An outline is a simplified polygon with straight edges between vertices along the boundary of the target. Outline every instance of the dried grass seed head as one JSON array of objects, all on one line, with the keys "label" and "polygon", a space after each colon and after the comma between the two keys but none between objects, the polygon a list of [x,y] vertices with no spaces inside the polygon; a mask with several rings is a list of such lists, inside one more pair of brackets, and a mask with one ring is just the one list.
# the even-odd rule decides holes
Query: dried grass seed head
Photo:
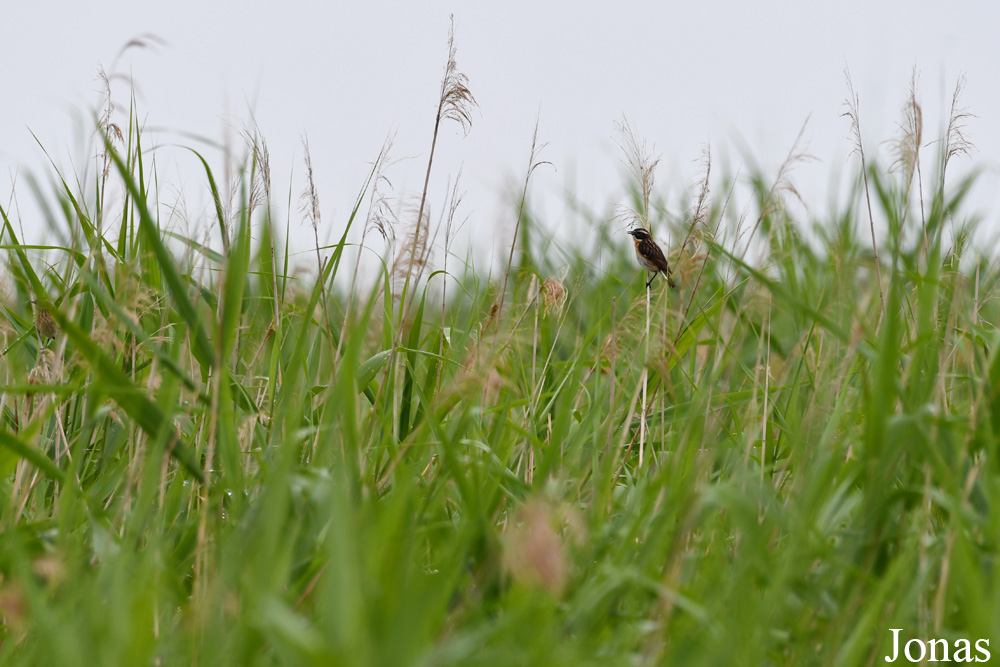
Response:
[{"label": "dried grass seed head", "polygon": [[863,158],[863,146],[861,137],[860,122],[860,98],[853,85],[853,81],[849,70],[845,69],[844,73],[846,82],[848,89],[848,96],[842,105],[847,108],[840,116],[849,118],[850,124],[850,131],[853,148],[852,153],[859,153]]},{"label": "dried grass seed head", "polygon": [[898,124],[899,132],[896,138],[890,141],[890,151],[895,158],[889,169],[903,172],[908,181],[916,167],[922,140],[922,109],[917,100],[917,89],[918,75],[915,67],[911,76],[911,80],[906,102],[903,107],[903,120]]},{"label": "dried grass seed head", "polygon": [[615,126],[619,135],[618,144],[624,156],[623,162],[639,190],[642,211],[638,211],[623,206],[617,217],[627,218],[631,215],[636,224],[649,228],[649,204],[655,180],[655,170],[660,161],[660,157],[653,154],[655,149],[650,147],[645,140],[640,140],[631,124],[626,117],[620,122],[616,122]]},{"label": "dried grass seed head", "polygon": [[953,93],[945,139],[945,147],[944,156],[945,166],[954,156],[967,155],[975,148],[966,134],[968,121],[975,117],[967,108],[961,105],[960,100],[966,84],[966,79],[963,74],[958,79]]},{"label": "dried grass seed head", "polygon": [[556,314],[561,313],[567,299],[567,291],[559,279],[553,276],[549,276],[542,284],[540,288],[540,293],[542,298],[544,314],[548,316],[551,311],[555,310]]},{"label": "dried grass seed head", "polygon": [[394,141],[394,134],[386,138],[377,160],[368,213],[362,235],[366,235],[369,231],[374,230],[380,234],[385,242],[390,243],[395,240],[395,227],[398,221],[397,217],[392,207],[393,200],[390,195],[393,189],[393,184],[385,174],[386,170],[398,161],[389,161],[388,156]]},{"label": "dried grass seed head", "polygon": [[407,279],[420,274],[425,265],[430,259],[429,228],[430,212],[430,203],[425,204],[422,213],[422,219],[417,222],[416,217],[420,214],[419,201],[416,206],[411,204],[410,208],[415,221],[400,246],[393,261],[391,273],[398,283],[404,283]]},{"label": "dried grass seed head", "polygon": [[308,138],[305,134],[302,140],[304,151],[304,159],[306,167],[307,184],[303,192],[300,196],[300,210],[314,231],[317,232],[321,222],[321,217],[318,193],[315,185],[313,169],[309,147]]},{"label": "dried grass seed head", "polygon": [[248,128],[243,131],[244,138],[252,163],[253,180],[250,186],[251,190],[249,204],[251,211],[262,205],[270,206],[271,198],[271,173],[269,159],[269,151],[265,139],[256,124],[252,131]]},{"label": "dried grass seed head", "polygon": [[29,372],[27,380],[29,384],[52,384],[55,382],[57,375],[55,371],[57,358],[54,351],[47,349],[41,349],[36,357],[34,366]]},{"label": "dried grass seed head", "polygon": [[478,104],[468,86],[468,77],[457,68],[454,28],[454,19],[452,15],[448,41],[448,59],[444,76],[442,81],[438,115],[439,119],[448,119],[459,123],[462,127],[464,133],[468,134],[472,124],[472,111]]},{"label": "dried grass seed head", "polygon": [[120,127],[113,120],[114,112],[116,108],[113,102],[110,78],[103,67],[98,67],[98,79],[103,87],[104,103],[102,111],[97,122],[98,131],[102,136],[103,149],[100,155],[103,164],[102,173],[102,179],[106,181],[109,176],[113,162],[110,155],[110,149],[116,144],[120,146],[124,145],[124,138]]}]

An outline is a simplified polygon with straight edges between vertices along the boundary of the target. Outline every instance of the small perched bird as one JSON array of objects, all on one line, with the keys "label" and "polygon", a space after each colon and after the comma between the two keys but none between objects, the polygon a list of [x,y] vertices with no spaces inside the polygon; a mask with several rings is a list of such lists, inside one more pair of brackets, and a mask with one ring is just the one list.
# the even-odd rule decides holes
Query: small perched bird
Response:
[{"label": "small perched bird", "polygon": [[47,308],[37,301],[32,301],[32,306],[34,315],[33,320],[36,330],[40,336],[47,340],[53,339],[58,335],[59,329],[57,324]]},{"label": "small perched bird", "polygon": [[663,274],[671,288],[676,288],[676,284],[671,277],[672,272],[664,254],[647,230],[642,227],[628,231],[629,235],[633,236],[636,257],[639,264],[648,271],[654,272],[652,276],[646,285],[648,290],[652,282],[659,273]]}]

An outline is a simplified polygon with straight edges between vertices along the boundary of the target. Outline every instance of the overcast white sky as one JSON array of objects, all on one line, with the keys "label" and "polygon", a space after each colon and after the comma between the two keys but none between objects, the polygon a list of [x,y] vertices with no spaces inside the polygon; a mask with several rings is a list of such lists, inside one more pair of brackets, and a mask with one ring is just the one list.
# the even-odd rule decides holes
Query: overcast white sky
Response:
[{"label": "overcast white sky", "polygon": [[[925,140],[936,138],[957,76],[968,76],[963,103],[977,116],[968,129],[977,150],[972,159],[989,170],[975,202],[994,216],[1000,211],[996,185],[1000,138],[1000,41],[996,37],[1000,16],[996,3],[847,0],[832,2],[716,0],[693,2],[546,3],[511,0],[500,3],[444,2],[348,2],[176,0],[168,3],[55,1],[6,3],[4,7],[3,102],[0,106],[0,198],[7,205],[16,170],[22,216],[29,210],[23,170],[41,170],[44,158],[28,131],[32,129],[62,168],[84,162],[79,126],[100,100],[97,66],[111,67],[122,45],[139,34],[154,33],[166,42],[162,47],[129,51],[116,66],[137,81],[139,109],[159,144],[193,143],[181,135],[188,131],[220,141],[241,131],[253,114],[269,145],[276,195],[281,205],[303,190],[301,136],[308,131],[326,230],[338,236],[369,165],[389,132],[397,133],[393,157],[412,157],[389,172],[397,194],[420,189],[446,50],[449,14],[454,14],[459,65],[481,107],[467,138],[456,125],[443,127],[431,190],[434,217],[442,210],[446,183],[462,168],[468,226],[487,253],[510,238],[510,184],[523,179],[536,114],[552,168],[539,171],[533,186],[548,224],[566,238],[575,238],[581,221],[566,212],[559,193],[567,186],[599,212],[621,199],[625,187],[613,123],[625,116],[662,157],[657,184],[674,206],[697,175],[702,146],[711,143],[717,172],[741,165],[741,141],[768,170],[776,169],[807,118],[806,140],[817,161],[796,171],[796,183],[817,213],[826,209],[831,174],[843,172],[851,147],[843,113],[845,67],[849,67],[861,98],[862,130],[872,153],[894,134],[914,64],[919,69]],[[157,156],[160,181],[183,193],[193,217],[208,203],[207,190],[190,153],[164,148]],[[116,103],[127,109],[128,89],[120,81],[115,88]],[[221,153],[209,150],[206,157],[221,171]],[[293,229],[304,231],[293,201]]]}]

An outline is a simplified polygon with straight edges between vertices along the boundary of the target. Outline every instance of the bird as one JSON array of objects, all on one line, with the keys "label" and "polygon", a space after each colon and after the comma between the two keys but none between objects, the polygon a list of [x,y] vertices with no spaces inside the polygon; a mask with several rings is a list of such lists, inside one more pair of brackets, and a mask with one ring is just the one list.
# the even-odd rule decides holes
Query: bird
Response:
[{"label": "bird", "polygon": [[671,277],[672,272],[664,254],[659,246],[653,239],[649,231],[641,227],[628,231],[629,235],[633,236],[636,258],[639,264],[648,271],[654,272],[652,276],[646,284],[647,289],[651,288],[651,284],[659,272],[663,274],[671,288],[676,288],[676,284]]},{"label": "bird", "polygon": [[59,328],[57,324],[46,306],[37,301],[32,301],[33,311],[34,311],[33,322],[38,333],[42,337],[48,341],[58,336]]}]

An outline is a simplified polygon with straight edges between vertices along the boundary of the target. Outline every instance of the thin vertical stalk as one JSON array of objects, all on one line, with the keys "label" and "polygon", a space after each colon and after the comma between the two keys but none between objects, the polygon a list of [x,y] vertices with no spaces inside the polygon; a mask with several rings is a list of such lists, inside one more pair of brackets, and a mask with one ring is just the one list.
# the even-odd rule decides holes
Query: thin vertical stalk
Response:
[{"label": "thin vertical stalk", "polygon": [[860,124],[859,97],[854,88],[849,71],[845,71],[846,78],[850,96],[847,101],[848,111],[843,114],[851,120],[851,128],[855,141],[855,150],[860,156],[865,194],[873,249],[881,308],[881,312],[884,316],[886,306],[882,283],[882,278],[877,243],[874,226],[866,157],[864,151]]},{"label": "thin vertical stalk", "polygon": [[645,319],[645,352],[643,360],[643,366],[641,378],[642,386],[642,398],[640,428],[639,459],[638,466],[641,470],[644,459],[644,450],[646,435],[646,423],[648,411],[647,399],[648,381],[649,334],[650,322],[650,288],[648,284],[645,293],[645,304],[646,308]]}]

